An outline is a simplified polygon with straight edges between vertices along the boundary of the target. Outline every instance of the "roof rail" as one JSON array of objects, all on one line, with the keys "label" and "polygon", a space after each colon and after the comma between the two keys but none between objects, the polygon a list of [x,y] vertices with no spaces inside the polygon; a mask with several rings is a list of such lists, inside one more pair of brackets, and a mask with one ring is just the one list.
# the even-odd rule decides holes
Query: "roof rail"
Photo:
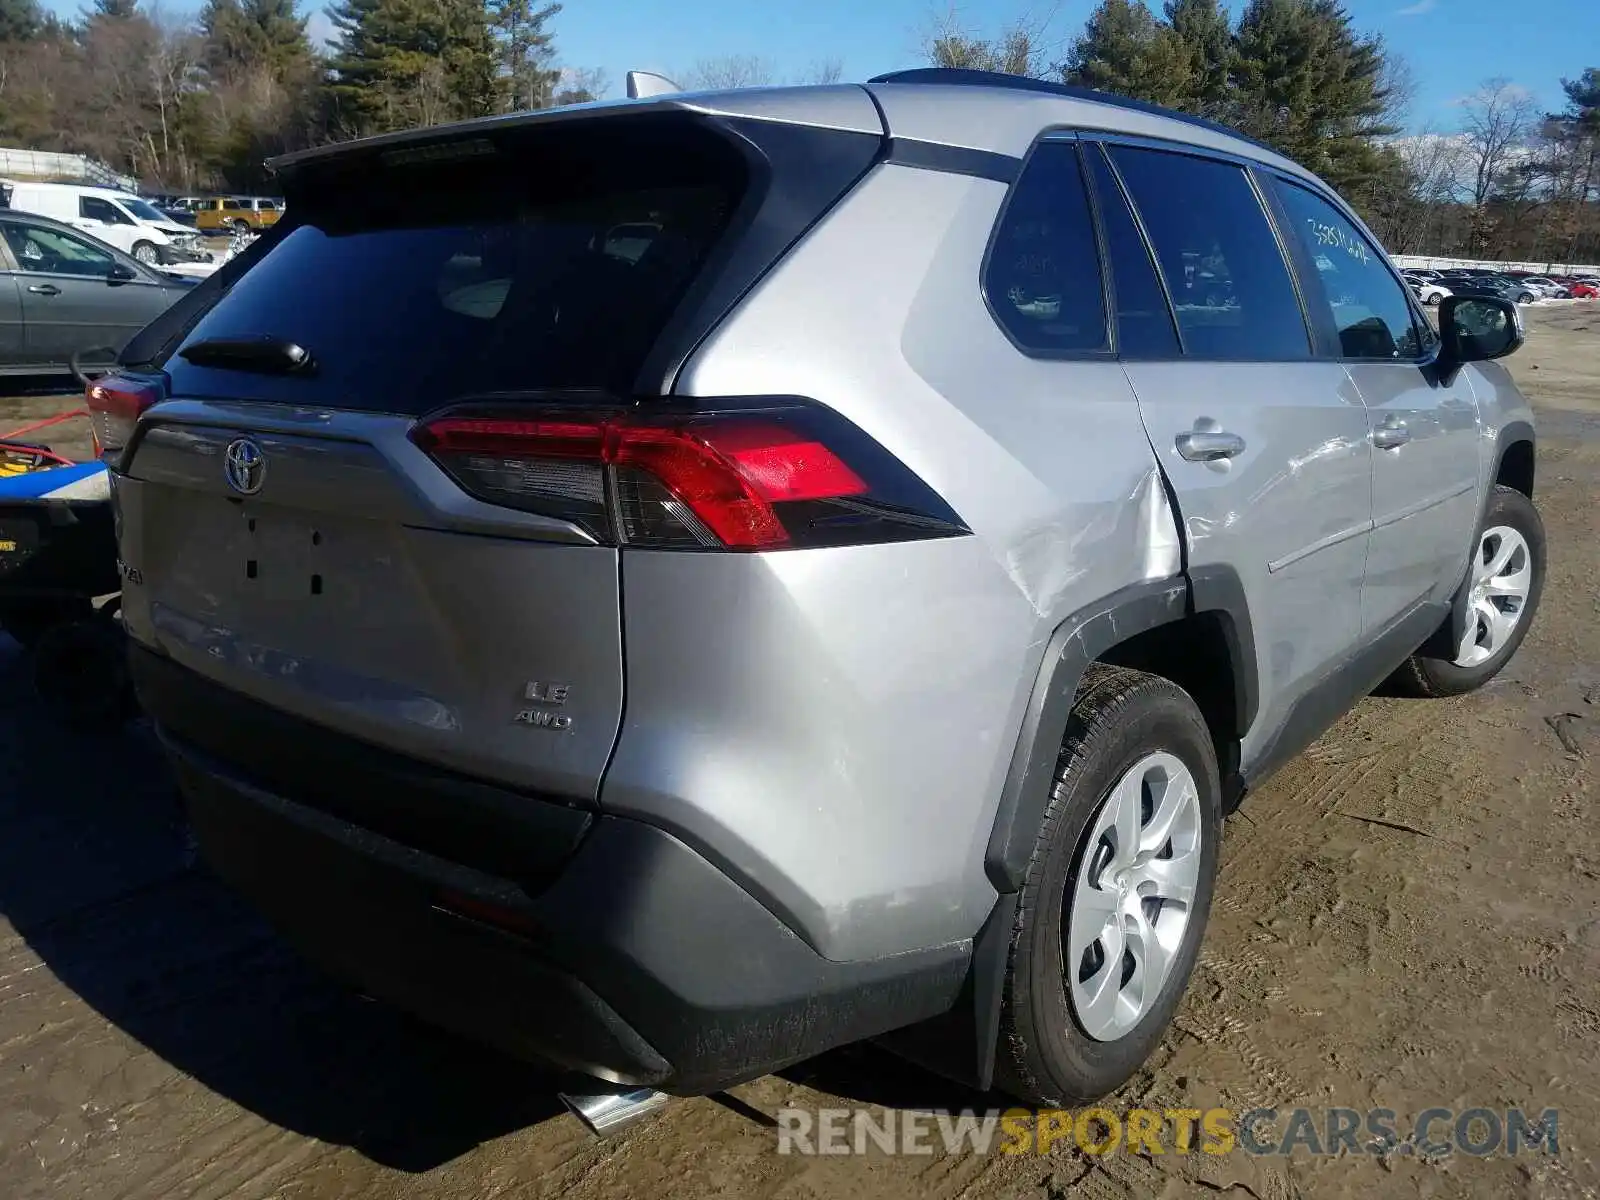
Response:
[{"label": "roof rail", "polygon": [[1234,138],[1281,156],[1282,151],[1220,123],[1149,102],[1078,86],[1004,73],[969,69],[929,67],[903,70],[877,76],[867,81],[874,84],[900,83],[1000,87],[1041,93],[1097,103],[1163,117]]}]

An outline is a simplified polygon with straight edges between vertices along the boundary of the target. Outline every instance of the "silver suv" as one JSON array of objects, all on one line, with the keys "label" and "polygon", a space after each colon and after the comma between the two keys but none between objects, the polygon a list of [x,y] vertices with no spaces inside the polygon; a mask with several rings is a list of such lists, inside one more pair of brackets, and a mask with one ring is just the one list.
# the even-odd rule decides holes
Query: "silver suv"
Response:
[{"label": "silver suv", "polygon": [[176,766],[204,855],[310,955],[359,988],[510,1051],[616,1085],[681,1094],[712,1091],[852,1040],[878,1038],[948,1075],[1048,1103],[1100,1095],[1121,1084],[1159,1041],[1191,974],[1212,899],[1223,813],[1381,681],[1430,697],[1472,690],[1501,670],[1529,628],[1545,568],[1529,408],[1496,359],[1522,342],[1516,306],[1501,299],[1444,299],[1436,330],[1369,232],[1325,183],[1269,149],[1199,120],[1094,93],[972,72],[914,71],[855,85],[651,97],[386,136],[279,159],[289,215],[138,338],[93,400],[116,476],[134,674]]}]

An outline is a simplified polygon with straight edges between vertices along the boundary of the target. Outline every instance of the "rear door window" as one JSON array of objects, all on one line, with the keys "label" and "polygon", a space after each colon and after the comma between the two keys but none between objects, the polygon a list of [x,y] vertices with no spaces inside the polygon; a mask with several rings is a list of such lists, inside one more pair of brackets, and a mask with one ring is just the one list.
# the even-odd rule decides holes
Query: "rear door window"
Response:
[{"label": "rear door window", "polygon": [[1006,202],[984,270],[983,286],[993,315],[1024,352],[1047,354],[1094,352],[1108,350],[1107,326],[1095,231],[1076,142],[1046,140],[1035,149]]},{"label": "rear door window", "polygon": [[1233,163],[1181,153],[1113,145],[1108,150],[1150,237],[1170,293],[1186,356],[1217,360],[1294,360],[1310,358],[1311,345],[1300,302],[1272,227],[1243,168]]},{"label": "rear door window", "polygon": [[[679,128],[675,136],[651,137],[587,128],[584,137],[545,135],[538,145],[453,161],[431,159],[333,164],[290,196],[292,228],[190,331],[185,342],[269,335],[305,346],[317,365],[309,376],[281,377],[193,366],[178,352],[165,363],[177,394],[232,396],[416,414],[471,396],[578,387],[628,394],[644,358],[725,229],[745,187],[743,159],[721,136],[699,126]],[[538,171],[517,166],[524,159],[541,163]]]}]

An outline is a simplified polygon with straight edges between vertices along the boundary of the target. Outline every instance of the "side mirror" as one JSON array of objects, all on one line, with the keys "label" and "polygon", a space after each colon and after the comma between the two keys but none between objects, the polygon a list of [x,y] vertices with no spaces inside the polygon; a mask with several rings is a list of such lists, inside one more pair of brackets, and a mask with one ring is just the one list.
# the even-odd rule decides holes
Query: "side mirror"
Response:
[{"label": "side mirror", "polygon": [[134,281],[139,278],[138,272],[126,263],[114,262],[107,275],[108,283],[114,284]]},{"label": "side mirror", "polygon": [[1515,352],[1525,342],[1525,332],[1519,307],[1512,301],[1498,298],[1451,296],[1442,300],[1439,311],[1439,331],[1442,345],[1441,358],[1451,366],[1500,358]]}]

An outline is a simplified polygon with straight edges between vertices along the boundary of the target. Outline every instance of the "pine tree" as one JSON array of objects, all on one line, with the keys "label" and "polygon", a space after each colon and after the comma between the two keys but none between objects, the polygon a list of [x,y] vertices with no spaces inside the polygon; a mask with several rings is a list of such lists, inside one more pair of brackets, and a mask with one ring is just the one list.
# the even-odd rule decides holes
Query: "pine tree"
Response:
[{"label": "pine tree", "polygon": [[205,58],[207,69],[215,79],[234,78],[251,71],[266,70],[281,81],[297,82],[314,68],[314,54],[306,31],[307,19],[297,14],[295,0],[207,0],[198,16],[200,31],[206,45]]},{"label": "pine tree", "polygon": [[1576,80],[1562,80],[1562,88],[1569,102],[1567,111],[1558,118],[1588,132],[1600,134],[1600,68],[1590,67]]},{"label": "pine tree", "polygon": [[0,0],[0,42],[21,42],[29,40],[38,35],[42,27],[42,13],[36,0]]},{"label": "pine tree", "polygon": [[1233,74],[1235,121],[1245,132],[1271,144],[1341,188],[1358,186],[1380,172],[1383,166],[1374,139],[1397,131],[1384,123],[1385,100],[1383,47],[1379,38],[1358,36],[1339,0],[1249,0],[1236,29]]},{"label": "pine tree", "polygon": [[1174,32],[1155,18],[1143,0],[1103,0],[1087,20],[1084,31],[1072,44],[1066,61],[1058,69],[1065,82],[1166,105],[1178,105],[1193,91],[1187,52]]},{"label": "pine tree", "polygon": [[1230,81],[1234,56],[1232,32],[1227,14],[1218,0],[1168,0],[1165,6],[1166,22],[1185,52],[1189,87],[1179,106],[1185,110],[1212,119],[1225,119],[1229,113],[1232,99]]},{"label": "pine tree", "polygon": [[544,27],[562,8],[559,2],[535,8],[533,0],[489,0],[491,26],[498,40],[500,70],[507,89],[507,99],[511,112],[550,106],[561,73],[554,66],[553,34]]},{"label": "pine tree", "polygon": [[345,0],[329,12],[340,34],[329,92],[335,124],[345,133],[369,133],[434,124],[498,111],[501,90],[496,51],[483,0]]},{"label": "pine tree", "polygon": [[138,0],[95,0],[94,9],[90,16],[90,20],[100,17],[119,20],[130,19],[138,14]]}]

